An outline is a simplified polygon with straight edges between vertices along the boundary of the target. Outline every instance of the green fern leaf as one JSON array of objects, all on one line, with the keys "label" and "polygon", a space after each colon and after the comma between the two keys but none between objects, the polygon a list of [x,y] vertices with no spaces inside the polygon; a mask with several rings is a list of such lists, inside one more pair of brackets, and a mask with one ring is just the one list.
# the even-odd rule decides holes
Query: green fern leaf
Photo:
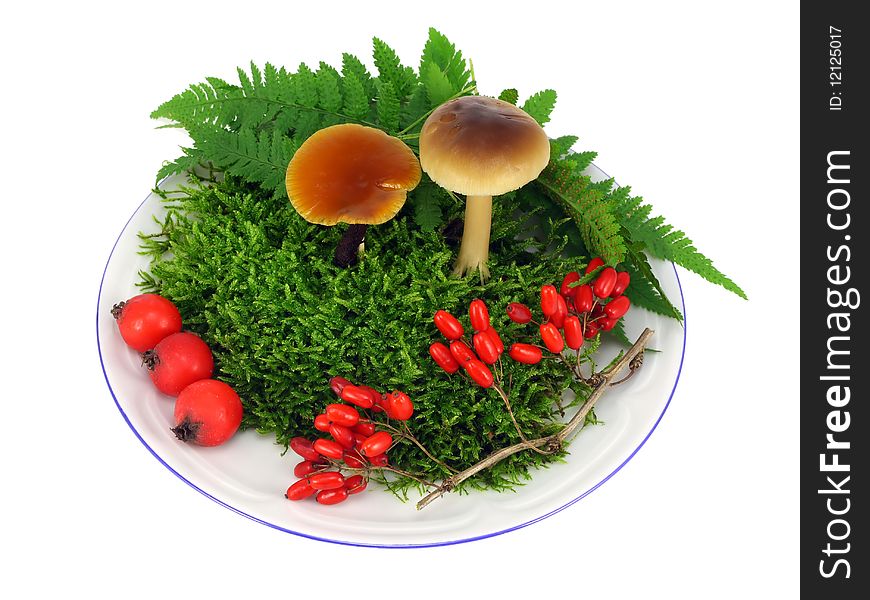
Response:
[{"label": "green fern leaf", "polygon": [[166,177],[179,173],[190,172],[204,159],[203,154],[194,148],[182,148],[183,155],[172,161],[166,161],[157,172],[156,181],[158,183]]},{"label": "green fern leaf", "polygon": [[418,226],[424,231],[434,231],[441,223],[443,219],[441,206],[443,191],[441,188],[430,183],[426,183],[418,186],[412,194],[413,199],[412,203],[414,211],[414,219]]},{"label": "green fern leaf", "polygon": [[550,140],[551,150],[551,159],[560,159],[566,155],[578,140],[578,136],[566,135]]},{"label": "green fern leaf", "polygon": [[699,275],[712,283],[719,285],[741,297],[747,299],[746,293],[735,283],[713,265],[712,261],[698,251],[690,240],[682,231],[676,230],[659,216],[650,218],[651,207],[642,203],[642,198],[638,197],[630,198],[627,192],[613,204],[613,210],[633,241],[642,243],[647,251],[655,257],[671,261]]},{"label": "green fern leaf", "polygon": [[619,225],[606,200],[606,194],[599,185],[592,183],[589,177],[581,175],[562,159],[550,162],[538,178],[538,184],[543,187],[546,194],[563,207],[566,213],[576,222],[585,246],[590,251],[602,257],[608,264],[615,265],[623,261],[626,253],[626,249]]},{"label": "green fern leaf", "polygon": [[677,307],[672,304],[664,292],[645,255],[640,248],[642,244],[628,244],[627,258],[623,265],[625,269],[629,273],[631,282],[625,293],[634,305],[644,308],[652,312],[682,321],[683,316]]},{"label": "green fern leaf", "polygon": [[513,88],[509,88],[502,91],[498,98],[499,99],[514,105],[516,105],[518,101],[519,95],[517,90]]},{"label": "green fern leaf", "polygon": [[[325,111],[332,113],[338,113],[341,109],[343,105],[343,100],[339,84],[340,77],[335,70],[322,62],[316,74],[316,79],[318,91],[318,106]],[[339,117],[332,115],[328,124],[331,125],[340,121]]]},{"label": "green fern leaf", "polygon": [[434,28],[430,28],[428,38],[423,50],[419,68],[419,72],[422,80],[425,73],[433,66],[444,75],[453,91],[451,95],[465,88],[469,82],[471,74],[461,52],[456,50],[455,46],[449,39]]},{"label": "green fern leaf", "polygon": [[398,56],[394,50],[376,36],[373,40],[373,58],[379,73],[379,78],[382,83],[388,83],[392,85],[397,98],[401,100],[410,94],[417,81],[416,75],[411,67],[402,66]]},{"label": "green fern leaf", "polygon": [[441,71],[437,65],[431,62],[424,65],[420,73],[420,78],[426,91],[429,101],[431,107],[436,107],[445,101],[459,91],[453,86],[445,73]]},{"label": "green fern leaf", "polygon": [[367,97],[370,98],[374,97],[376,91],[372,77],[365,65],[355,56],[348,53],[342,53],[342,75],[346,78],[353,76],[361,83]]},{"label": "green fern leaf", "polygon": [[394,134],[398,132],[400,112],[400,102],[395,89],[391,83],[387,82],[382,82],[380,86],[379,95],[377,103],[377,111],[379,124],[389,133]]},{"label": "green fern leaf", "polygon": [[556,92],[551,89],[547,89],[535,94],[526,100],[522,108],[526,112],[542,126],[550,120],[550,115],[554,109],[557,96]]},{"label": "green fern leaf", "polygon": [[358,75],[352,72],[348,72],[343,78],[344,90],[344,111],[350,118],[360,120],[364,119],[368,116],[370,105],[369,97],[364,84],[360,79]]},{"label": "green fern leaf", "polygon": [[[418,86],[412,94],[407,104],[402,107],[402,112],[400,124],[403,129],[409,127],[413,124],[419,124],[418,121],[426,115],[433,106],[430,103],[428,94],[424,86]],[[407,140],[407,143],[416,143],[412,140]]]}]

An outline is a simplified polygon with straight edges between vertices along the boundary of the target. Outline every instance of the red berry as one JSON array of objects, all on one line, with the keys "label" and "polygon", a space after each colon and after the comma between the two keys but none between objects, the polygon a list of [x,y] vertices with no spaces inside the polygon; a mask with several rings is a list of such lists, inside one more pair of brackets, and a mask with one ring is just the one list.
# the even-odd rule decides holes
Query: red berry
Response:
[{"label": "red berry", "polygon": [[360,422],[352,428],[352,432],[359,433],[368,436],[372,435],[375,431],[375,427],[374,423],[368,422]]},{"label": "red berry", "polygon": [[297,501],[302,500],[314,494],[317,491],[309,485],[308,481],[304,479],[300,479],[288,488],[287,493],[286,491],[285,496],[288,500]]},{"label": "red berry", "polygon": [[601,330],[605,331],[609,331],[613,329],[616,325],[619,319],[615,318],[612,319],[607,317],[603,317],[596,322],[599,324]]},{"label": "red berry", "polygon": [[344,455],[343,459],[345,463],[348,467],[356,469],[360,469],[365,468],[365,463],[361,456],[355,450],[353,454],[349,452]]},{"label": "red berry", "polygon": [[327,472],[318,473],[308,477],[308,482],[311,487],[317,490],[337,489],[344,486],[344,478],[340,472],[334,471],[329,471]]},{"label": "red berry", "polygon": [[340,397],[342,392],[343,388],[348,385],[352,385],[350,381],[344,378],[339,376],[334,376],[329,381],[329,386],[336,396]]},{"label": "red berry", "polygon": [[216,446],[224,443],[233,436],[241,424],[244,409],[240,397],[229,385],[221,381],[210,379],[204,379],[193,383],[182,390],[176,401],[174,409],[174,426],[171,430],[179,440],[203,446]]},{"label": "red berry", "polygon": [[151,379],[158,390],[167,395],[176,396],[192,383],[212,377],[214,364],[212,354],[207,344],[198,335],[188,332],[180,332],[169,335],[143,354],[143,362]]},{"label": "red berry", "polygon": [[303,458],[314,462],[319,461],[321,457],[317,450],[313,446],[312,442],[306,438],[296,437],[290,440],[290,448],[296,453]]},{"label": "red berry", "polygon": [[574,304],[576,312],[580,314],[590,311],[594,301],[592,288],[589,284],[577,287],[574,297]]},{"label": "red berry", "polygon": [[[363,385],[357,386],[362,389],[368,393],[372,401],[372,406],[376,404],[382,400],[382,393],[369,386]],[[372,408],[370,406],[365,408]]]},{"label": "red berry", "polygon": [[584,337],[587,339],[591,339],[595,337],[599,332],[599,328],[597,324],[593,322],[589,322],[591,323],[587,323],[586,328],[584,332]]},{"label": "red berry", "polygon": [[592,259],[588,265],[585,270],[585,274],[590,274],[596,269],[604,265],[604,261],[599,257],[597,257]]},{"label": "red berry", "polygon": [[389,398],[389,417],[402,421],[410,419],[413,414],[413,403],[408,395],[398,390],[394,390]]},{"label": "red berry", "polygon": [[494,379],[492,373],[484,363],[477,359],[473,359],[463,363],[463,367],[471,378],[481,387],[488,388],[493,385]]},{"label": "red berry", "polygon": [[609,296],[613,290],[616,283],[617,275],[616,270],[612,267],[606,267],[598,276],[593,285],[593,293],[599,298],[605,298]]},{"label": "red berry", "polygon": [[565,340],[568,347],[574,350],[579,349],[583,343],[583,334],[582,325],[578,317],[573,314],[565,319],[564,328]]},{"label": "red berry", "polygon": [[490,325],[490,318],[486,304],[481,299],[476,299],[471,302],[469,309],[469,315],[471,324],[474,330],[477,332],[485,331]]},{"label": "red berry", "polygon": [[512,321],[517,323],[524,324],[530,322],[532,318],[531,310],[524,304],[514,302],[509,304],[506,309],[507,314]]},{"label": "red berry", "polygon": [[317,470],[323,466],[323,463],[314,462],[309,460],[305,460],[297,464],[294,468],[294,475],[299,478],[303,478],[306,477]]},{"label": "red berry", "polygon": [[349,406],[341,404],[329,404],[326,408],[326,414],[330,421],[337,424],[352,427],[359,422],[360,416],[357,410]]},{"label": "red berry", "polygon": [[541,349],[533,345],[520,343],[514,343],[509,350],[509,356],[514,360],[521,363],[533,365],[539,363],[542,358],[542,353]]},{"label": "red berry", "polygon": [[449,340],[455,340],[463,336],[464,330],[460,322],[452,315],[448,312],[443,310],[438,310],[434,316],[434,323],[441,333]]},{"label": "red berry", "polygon": [[162,340],[172,334],[182,331],[182,318],[176,306],[169,300],[156,294],[142,294],[115,305],[112,310],[112,315],[116,319],[122,338],[128,346],[141,353],[153,348]]},{"label": "red berry", "polygon": [[498,349],[491,336],[485,331],[474,334],[473,339],[473,344],[476,352],[483,362],[490,364],[495,363],[498,359],[499,354]]},{"label": "red berry", "polygon": [[355,431],[353,433],[355,443],[354,447],[358,449],[362,444],[372,434],[366,434]]},{"label": "red berry", "polygon": [[617,279],[613,289],[611,293],[611,297],[617,297],[622,295],[625,291],[629,285],[630,281],[630,274],[624,271],[617,273]]},{"label": "red berry", "polygon": [[368,391],[359,386],[348,384],[343,389],[340,395],[341,399],[363,408],[371,408],[374,403],[372,397]]},{"label": "red berry", "polygon": [[319,431],[328,432],[331,423],[329,419],[326,414],[320,414],[315,417],[314,422],[314,427]]},{"label": "red berry", "polygon": [[455,360],[461,365],[468,361],[476,358],[466,344],[457,340],[450,343],[450,351]]},{"label": "red berry", "polygon": [[381,454],[375,456],[369,457],[369,462],[374,466],[379,467],[388,466],[388,458],[386,454]]},{"label": "red berry", "polygon": [[349,495],[351,495],[359,493],[366,489],[367,485],[367,480],[360,474],[358,474],[346,479],[345,486]]},{"label": "red berry", "polygon": [[362,444],[361,449],[362,453],[368,457],[374,457],[385,453],[393,443],[393,439],[389,433],[380,430],[371,436]]},{"label": "red berry", "polygon": [[579,280],[580,276],[578,272],[572,271],[567,274],[563,280],[560,289],[560,294],[564,297],[571,297],[574,295],[576,288],[571,285]]},{"label": "red berry", "polygon": [[559,331],[553,323],[549,322],[541,325],[540,330],[541,337],[548,350],[553,353],[559,353],[563,351],[565,344],[563,339]]},{"label": "red berry", "polygon": [[630,309],[630,299],[626,296],[618,296],[612,300],[604,307],[604,311],[608,318],[614,319],[618,319],[624,315]]},{"label": "red berry", "polygon": [[430,355],[433,359],[443,370],[449,374],[455,373],[459,368],[459,364],[453,356],[447,346],[440,342],[435,342],[430,346],[429,351]]},{"label": "red berry", "polygon": [[346,500],[348,496],[348,491],[344,486],[339,488],[320,491],[315,498],[318,503],[325,505],[332,505],[337,504]]},{"label": "red berry", "polygon": [[568,314],[567,302],[563,296],[559,295],[557,298],[556,312],[548,319],[559,329],[563,328],[564,321]]},{"label": "red berry", "polygon": [[491,338],[497,349],[499,356],[503,353],[505,348],[500,336],[493,326],[484,331]]},{"label": "red berry", "polygon": [[543,313],[546,318],[549,318],[558,310],[557,305],[557,300],[559,296],[558,292],[554,286],[550,285],[544,285],[541,290],[541,308]]},{"label": "red berry", "polygon": [[314,442],[313,449],[319,454],[329,458],[340,459],[344,456],[344,448],[338,443],[334,441],[322,438],[320,438]]},{"label": "red berry", "polygon": [[329,430],[330,435],[340,444],[347,449],[353,448],[355,442],[353,432],[348,427],[334,423],[330,425]]}]

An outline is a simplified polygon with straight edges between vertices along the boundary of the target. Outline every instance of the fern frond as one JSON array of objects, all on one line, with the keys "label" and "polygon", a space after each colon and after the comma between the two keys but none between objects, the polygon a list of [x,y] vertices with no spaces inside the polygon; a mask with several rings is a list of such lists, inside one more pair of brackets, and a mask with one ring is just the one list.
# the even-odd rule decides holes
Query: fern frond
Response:
[{"label": "fern frond", "polygon": [[629,274],[631,282],[625,293],[634,305],[644,308],[652,312],[682,321],[683,315],[668,299],[650,265],[646,256],[640,248],[642,244],[628,244],[626,261],[622,264]]},{"label": "fern frond", "polygon": [[626,249],[619,225],[606,200],[606,194],[599,185],[592,183],[589,177],[581,175],[562,159],[550,162],[536,181],[552,199],[562,206],[565,211],[577,224],[586,248],[600,256],[609,264],[616,265],[625,259]]},{"label": "fern frond", "polygon": [[393,85],[388,82],[382,82],[380,86],[377,107],[378,120],[382,128],[394,135],[398,131],[400,112],[400,101]]},{"label": "fern frond", "polygon": [[368,98],[374,97],[376,91],[372,77],[367,68],[356,56],[348,53],[342,53],[342,74],[345,78],[354,77],[361,83]]},{"label": "fern frond", "polygon": [[516,105],[518,101],[518,92],[515,88],[510,88],[502,91],[498,98],[499,99],[514,105]]},{"label": "fern frond", "polygon": [[666,223],[662,216],[650,217],[652,207],[644,204],[641,197],[630,197],[630,190],[625,187],[625,193],[613,199],[612,210],[633,241],[642,243],[645,250],[655,257],[671,261],[699,275],[712,283],[719,285],[741,297],[747,299],[746,293],[735,283],[715,267],[712,261],[698,251],[691,240],[681,231]]},{"label": "fern frond", "polygon": [[542,126],[550,121],[550,116],[555,106],[557,95],[555,91],[551,89],[546,89],[535,94],[526,100],[522,108],[526,112]]},{"label": "fern frond", "polygon": [[551,159],[559,159],[564,157],[569,152],[571,148],[578,140],[578,136],[567,135],[550,140],[551,152]]},{"label": "fern frond", "polygon": [[413,69],[402,65],[398,56],[394,50],[376,36],[373,40],[373,59],[379,73],[379,80],[383,83],[388,83],[392,85],[397,98],[401,100],[410,94],[413,88],[417,83],[417,77]]},{"label": "fern frond", "polygon": [[[421,79],[434,67],[441,73],[452,91],[445,99],[464,88],[470,82],[471,74],[466,61],[463,57],[461,51],[457,51],[455,46],[449,39],[434,28],[429,28],[429,35],[422,54],[419,69]],[[433,107],[438,105],[433,102]]]}]

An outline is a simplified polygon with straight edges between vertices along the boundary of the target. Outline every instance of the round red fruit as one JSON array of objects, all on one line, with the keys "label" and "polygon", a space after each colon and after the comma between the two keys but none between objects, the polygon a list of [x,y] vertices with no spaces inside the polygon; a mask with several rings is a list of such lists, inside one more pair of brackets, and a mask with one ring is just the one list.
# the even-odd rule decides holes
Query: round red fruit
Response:
[{"label": "round red fruit", "polygon": [[498,349],[492,337],[485,331],[476,333],[473,337],[473,343],[475,351],[482,361],[488,364],[492,364],[496,362],[499,356]]},{"label": "round red fruit", "polygon": [[366,436],[372,435],[375,431],[375,427],[374,423],[370,422],[360,422],[352,428],[353,432],[362,434]]},{"label": "round red fruit", "polygon": [[175,403],[173,433],[181,440],[203,446],[216,446],[224,443],[234,435],[240,426],[243,415],[243,407],[240,397],[228,384],[216,380],[206,379],[192,383],[181,391]]},{"label": "round red fruit", "polygon": [[509,356],[514,360],[521,363],[533,365],[539,363],[542,358],[542,353],[541,349],[533,345],[520,343],[514,343],[509,350]]},{"label": "round red fruit", "polygon": [[471,324],[474,330],[477,332],[485,331],[490,325],[490,319],[488,309],[485,303],[481,299],[476,299],[471,302],[469,309],[469,315]]},{"label": "round red fruit", "polygon": [[365,468],[365,463],[360,455],[355,451],[353,453],[349,452],[344,455],[343,459],[346,465],[351,468],[356,469],[360,469]]},{"label": "round red fruit", "polygon": [[294,469],[294,476],[300,478],[304,478],[323,466],[321,463],[317,463],[309,460],[305,460],[297,464]]},{"label": "round red fruit", "polygon": [[609,296],[613,290],[615,286],[617,278],[617,273],[613,267],[606,267],[598,276],[593,285],[593,293],[599,298],[605,298]]},{"label": "round red fruit", "polygon": [[587,323],[584,333],[584,337],[587,339],[591,339],[595,337],[599,332],[599,327],[595,322]]},{"label": "round red fruit", "polygon": [[414,407],[410,397],[405,393],[395,389],[390,395],[389,400],[389,417],[402,421],[410,419],[413,414]]},{"label": "round red fruit", "polygon": [[443,370],[449,374],[455,373],[459,368],[459,364],[451,353],[449,348],[440,342],[435,342],[430,346],[429,351],[430,355],[433,359]]},{"label": "round red fruit", "polygon": [[111,311],[118,325],[120,334],[127,345],[140,353],[144,352],[153,348],[162,340],[171,334],[180,332],[182,328],[182,318],[177,308],[171,301],[157,294],[141,294],[123,302],[116,304]]},{"label": "round red fruit", "polygon": [[443,310],[438,310],[434,316],[434,323],[441,333],[449,340],[455,340],[463,336],[464,330],[460,322],[452,315],[448,312]]},{"label": "round red fruit", "polygon": [[386,454],[381,454],[371,457],[369,457],[369,461],[373,466],[378,467],[388,466],[388,458]]},{"label": "round red fruit", "polygon": [[553,353],[561,353],[564,349],[565,343],[559,331],[553,323],[548,322],[541,325],[540,330],[541,337],[548,350]]},{"label": "round red fruit", "polygon": [[380,431],[369,437],[361,446],[361,450],[364,455],[371,458],[385,453],[393,443],[392,437],[388,432]]},{"label": "round red fruit", "polygon": [[316,493],[316,490],[311,487],[305,479],[300,479],[288,488],[285,496],[288,500],[297,501],[307,498]]},{"label": "round red fruit", "polygon": [[158,390],[167,395],[176,396],[189,385],[197,381],[211,378],[214,365],[212,354],[207,344],[195,334],[188,332],[179,332],[168,336],[162,340],[152,349],[145,352],[142,359],[151,379]]},{"label": "round red fruit", "polygon": [[612,300],[604,307],[604,311],[608,318],[613,319],[618,319],[627,313],[630,307],[630,299],[626,296],[618,296]]},{"label": "round red fruit", "polygon": [[345,386],[351,385],[351,382],[345,378],[338,376],[334,376],[329,381],[329,386],[336,396],[340,397]]},{"label": "round red fruit", "polygon": [[327,432],[329,431],[329,427],[331,423],[329,419],[326,414],[320,414],[315,417],[314,422],[314,426],[318,431]]},{"label": "round red fruit", "polygon": [[578,317],[573,314],[565,319],[563,330],[565,335],[565,340],[568,347],[574,350],[579,349],[583,343],[583,334],[582,325]]},{"label": "round red fruit", "polygon": [[616,325],[619,319],[618,318],[612,319],[607,317],[603,317],[596,323],[598,323],[602,331],[609,331],[613,329]]},{"label": "round red fruit", "polygon": [[340,488],[320,491],[315,498],[318,503],[325,505],[332,505],[337,504],[346,500],[348,496],[348,490],[344,487]]},{"label": "round red fruit", "polygon": [[351,406],[336,403],[327,405],[326,410],[326,414],[331,422],[348,427],[352,427],[358,423],[360,418],[359,412]]},{"label": "round red fruit", "polygon": [[343,446],[344,448],[349,449],[353,448],[355,442],[353,432],[348,427],[332,423],[329,428],[329,432],[333,439]]},{"label": "round red fruit", "polygon": [[508,304],[506,311],[509,317],[513,322],[521,324],[529,323],[532,319],[531,311],[528,306],[515,302]]}]

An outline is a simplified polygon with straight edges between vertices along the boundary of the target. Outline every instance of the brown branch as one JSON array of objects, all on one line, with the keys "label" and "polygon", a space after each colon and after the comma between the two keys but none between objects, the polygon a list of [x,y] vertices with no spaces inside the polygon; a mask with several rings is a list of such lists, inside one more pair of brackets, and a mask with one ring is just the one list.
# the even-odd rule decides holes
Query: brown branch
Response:
[{"label": "brown branch", "polygon": [[419,511],[467,479],[505,459],[512,455],[527,449],[529,444],[538,448],[542,447],[550,452],[558,451],[563,445],[566,439],[583,425],[588,414],[610,385],[612,380],[633,361],[638,355],[642,354],[649,339],[654,332],[647,327],[634,344],[612,367],[594,375],[592,379],[596,379],[592,392],[588,399],[567,424],[556,434],[503,448],[496,451],[483,460],[465,470],[446,479],[433,491],[419,501],[416,506]]}]

